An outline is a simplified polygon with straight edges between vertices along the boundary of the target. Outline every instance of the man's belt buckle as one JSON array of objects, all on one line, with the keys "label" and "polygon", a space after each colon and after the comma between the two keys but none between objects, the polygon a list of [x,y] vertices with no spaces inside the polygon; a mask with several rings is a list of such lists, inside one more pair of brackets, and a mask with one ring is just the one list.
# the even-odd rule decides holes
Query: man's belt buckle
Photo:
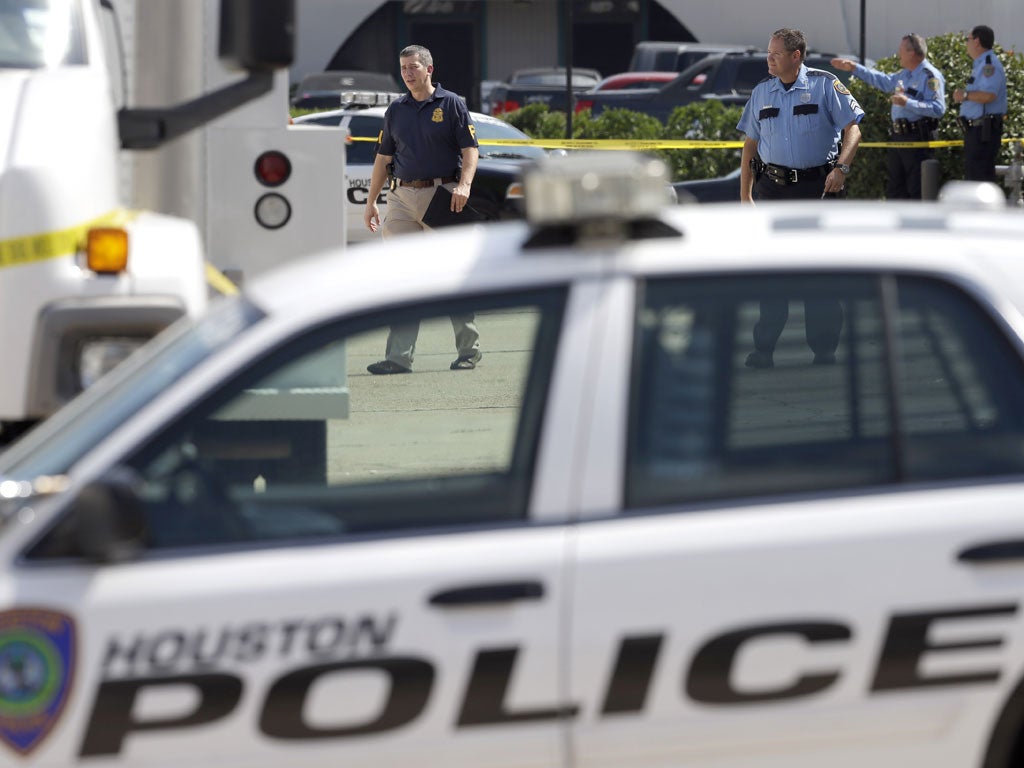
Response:
[{"label": "man's belt buckle", "polygon": [[786,169],[786,179],[788,183],[798,183],[798,171],[795,169]]}]

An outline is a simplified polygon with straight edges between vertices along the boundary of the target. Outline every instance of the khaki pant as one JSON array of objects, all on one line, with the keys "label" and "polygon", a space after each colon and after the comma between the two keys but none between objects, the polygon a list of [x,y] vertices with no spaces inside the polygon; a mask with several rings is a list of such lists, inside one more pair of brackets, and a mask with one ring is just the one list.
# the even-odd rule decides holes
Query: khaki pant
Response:
[{"label": "khaki pant", "polygon": [[[384,238],[432,229],[420,221],[435,193],[437,187],[416,188],[398,186],[388,194],[388,203],[381,231]],[[419,327],[419,322],[391,326],[386,345],[386,359],[407,368],[412,368]],[[450,316],[455,336],[455,343],[458,357],[473,357],[480,349],[479,334],[473,313]],[[455,189],[455,183],[444,185],[449,190]]]}]

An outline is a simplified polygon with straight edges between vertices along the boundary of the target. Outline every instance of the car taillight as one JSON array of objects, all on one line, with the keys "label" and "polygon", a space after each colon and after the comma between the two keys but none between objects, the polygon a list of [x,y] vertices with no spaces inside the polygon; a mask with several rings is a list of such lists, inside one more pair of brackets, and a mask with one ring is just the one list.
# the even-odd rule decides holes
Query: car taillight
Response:
[{"label": "car taillight", "polygon": [[496,103],[492,108],[492,114],[497,114],[516,111],[516,110],[520,109],[520,105],[517,101],[511,100],[504,100]]},{"label": "car taillight", "polygon": [[591,109],[594,103],[592,100],[584,100],[582,99],[577,101],[574,112],[578,113],[584,110]]},{"label": "car taillight", "polygon": [[256,177],[261,184],[270,187],[280,186],[288,180],[292,169],[290,161],[281,151],[272,150],[262,153],[257,159],[254,170]]}]

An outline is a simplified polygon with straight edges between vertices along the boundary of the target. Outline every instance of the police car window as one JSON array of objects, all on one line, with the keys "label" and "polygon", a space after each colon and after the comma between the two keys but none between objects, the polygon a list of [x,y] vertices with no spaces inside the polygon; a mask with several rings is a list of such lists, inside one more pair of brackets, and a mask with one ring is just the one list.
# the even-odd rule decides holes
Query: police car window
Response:
[{"label": "police car window", "polygon": [[[344,536],[348,537],[520,521],[525,518],[533,457],[563,303],[562,291],[543,292],[421,307],[320,329],[288,342],[207,400],[125,462],[140,475],[147,510],[150,548],[247,544]],[[420,321],[412,374],[372,376],[366,366],[382,358],[390,325]],[[472,312],[485,344],[483,361],[473,370],[449,370],[456,355],[451,315]]]},{"label": "police car window", "polygon": [[899,388],[902,440],[905,450],[905,471],[909,479],[935,479],[1024,473],[1024,367],[1002,332],[974,302],[954,287],[933,281],[903,279],[898,284],[899,314]]},{"label": "police car window", "polygon": [[[658,281],[647,284],[637,326],[637,358],[633,379],[626,504],[632,508],[714,499],[851,488],[920,480],[1024,472],[1024,419],[1022,411],[1024,372],[1004,336],[969,299],[941,283],[909,278],[881,280],[861,275],[744,279]],[[755,326],[761,319],[762,302],[785,301],[789,315],[774,350],[771,369],[747,367]],[[843,319],[833,364],[816,364],[808,342],[808,311],[812,317],[812,336],[822,329],[821,312],[831,301],[840,304]],[[892,318],[894,345],[887,341],[886,317]],[[883,285],[894,287],[885,301]]]},{"label": "police car window", "polygon": [[376,140],[383,126],[383,121],[381,117],[353,116],[350,120],[348,126],[350,133],[354,140],[348,145],[346,156],[347,165],[358,164],[374,165],[376,150]]}]

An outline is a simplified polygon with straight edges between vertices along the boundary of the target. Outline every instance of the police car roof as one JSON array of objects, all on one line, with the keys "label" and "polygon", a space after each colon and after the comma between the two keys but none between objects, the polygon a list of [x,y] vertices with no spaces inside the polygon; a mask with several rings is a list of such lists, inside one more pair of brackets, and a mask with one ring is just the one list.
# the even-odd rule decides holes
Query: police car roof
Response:
[{"label": "police car roof", "polygon": [[340,309],[354,311],[436,295],[483,293],[567,282],[614,271],[627,275],[675,274],[763,270],[892,270],[954,275],[998,301],[1009,300],[1024,311],[1024,260],[1018,256],[1019,243],[1024,242],[1024,216],[1014,212],[977,210],[957,203],[821,202],[811,201],[743,206],[733,203],[665,207],[658,218],[680,234],[674,236],[576,246],[524,247],[535,233],[528,222],[491,223],[409,235],[322,254],[253,280],[245,291],[269,313],[309,319],[332,316]]}]

